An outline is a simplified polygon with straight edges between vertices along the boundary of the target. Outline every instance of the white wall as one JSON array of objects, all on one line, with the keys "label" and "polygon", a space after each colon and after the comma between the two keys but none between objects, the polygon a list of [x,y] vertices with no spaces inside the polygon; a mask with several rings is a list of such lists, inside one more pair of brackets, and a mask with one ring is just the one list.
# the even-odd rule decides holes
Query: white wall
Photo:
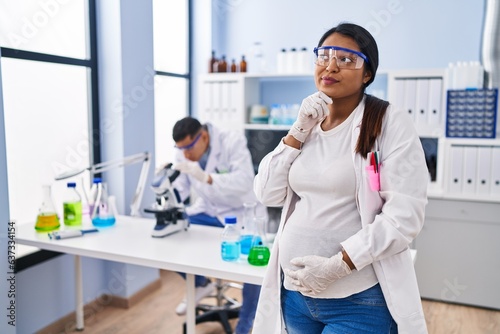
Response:
[{"label": "white wall", "polygon": [[[329,0],[288,1],[284,0],[245,0],[227,1],[213,0],[214,18],[214,31],[219,32],[214,38],[214,47],[219,55],[223,53],[230,58],[239,58],[241,54],[247,54],[249,58],[249,71],[252,71],[251,47],[254,42],[261,41],[270,70],[275,70],[276,53],[282,48],[300,47],[306,46],[311,51],[325,31],[343,21],[347,21],[359,24],[368,29],[377,40],[380,56],[380,69],[433,68],[446,67],[450,61],[480,60],[480,45],[484,6],[484,1],[456,0],[372,0],[368,1],[358,0],[349,1]],[[207,53],[205,57],[207,62],[211,54]]]}]

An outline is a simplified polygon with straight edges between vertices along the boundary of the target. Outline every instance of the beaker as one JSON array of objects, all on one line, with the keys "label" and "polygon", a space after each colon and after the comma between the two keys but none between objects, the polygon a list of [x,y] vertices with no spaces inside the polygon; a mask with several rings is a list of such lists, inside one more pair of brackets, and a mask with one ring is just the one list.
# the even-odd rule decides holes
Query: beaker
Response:
[{"label": "beaker", "polygon": [[241,235],[240,240],[241,254],[245,256],[249,254],[252,242],[252,239],[255,234],[257,234],[254,223],[256,206],[258,204],[255,202],[246,202],[242,205],[244,205],[244,214],[243,221],[241,229]]},{"label": "beaker", "polygon": [[257,232],[253,237],[251,246],[248,257],[248,262],[252,265],[259,266],[263,266],[267,265],[270,257],[270,251],[267,244],[266,234],[267,228],[267,221],[266,217],[255,217],[254,222]]},{"label": "beaker", "polygon": [[115,217],[113,207],[107,192],[107,185],[103,182],[98,182],[97,185],[97,191],[96,198],[93,209],[92,218],[92,224],[97,227],[102,227],[111,226],[115,224]]},{"label": "beaker", "polygon": [[42,232],[55,230],[59,228],[60,224],[52,198],[51,193],[51,185],[42,185],[42,197],[43,195],[42,203],[40,207],[35,226],[35,230]]}]

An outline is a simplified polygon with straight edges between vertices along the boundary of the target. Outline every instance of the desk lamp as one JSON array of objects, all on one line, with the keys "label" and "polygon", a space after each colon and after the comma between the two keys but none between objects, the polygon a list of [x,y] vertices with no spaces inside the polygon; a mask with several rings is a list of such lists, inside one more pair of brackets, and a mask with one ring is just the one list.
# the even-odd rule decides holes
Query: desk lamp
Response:
[{"label": "desk lamp", "polygon": [[142,162],[142,167],[135,193],[130,206],[131,210],[131,216],[141,216],[139,208],[142,200],[143,194],[151,160],[150,161],[151,156],[149,152],[143,152],[107,162],[103,162],[78,170],[72,170],[61,174],[55,177],[55,180],[63,180],[80,174],[89,169],[92,178],[96,174],[108,171],[117,168],[136,163]]}]

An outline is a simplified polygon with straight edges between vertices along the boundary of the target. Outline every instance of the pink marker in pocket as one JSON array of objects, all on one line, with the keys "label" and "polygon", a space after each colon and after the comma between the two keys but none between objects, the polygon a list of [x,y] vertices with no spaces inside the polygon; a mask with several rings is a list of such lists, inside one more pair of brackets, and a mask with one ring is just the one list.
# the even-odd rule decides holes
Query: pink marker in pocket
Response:
[{"label": "pink marker in pocket", "polygon": [[379,168],[380,165],[378,161],[378,158],[375,152],[371,152],[370,155],[370,165],[365,167],[366,170],[368,175],[368,180],[370,188],[373,191],[380,191],[380,187]]}]

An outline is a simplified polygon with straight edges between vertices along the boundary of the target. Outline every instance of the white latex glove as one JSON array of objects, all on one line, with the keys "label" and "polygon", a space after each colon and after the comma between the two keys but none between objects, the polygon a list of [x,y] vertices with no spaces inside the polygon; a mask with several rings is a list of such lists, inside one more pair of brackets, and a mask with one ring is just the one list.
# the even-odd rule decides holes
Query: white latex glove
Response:
[{"label": "white latex glove", "polygon": [[204,171],[200,166],[198,162],[194,161],[183,161],[185,162],[180,162],[174,165],[174,169],[178,170],[182,173],[188,174],[192,176],[194,178],[203,183],[207,183],[209,179],[209,174]]},{"label": "white latex glove", "polygon": [[324,93],[319,91],[309,96],[302,101],[299,111],[297,119],[290,129],[289,134],[299,141],[303,143],[309,134],[311,130],[317,123],[322,121],[329,113],[327,105],[334,101]]},{"label": "white latex glove", "polygon": [[341,278],[350,274],[351,270],[345,261],[343,261],[342,252],[339,253],[329,258],[313,255],[294,258],[289,262],[293,265],[302,268],[297,270],[285,269],[284,273],[289,282],[295,286],[299,292],[305,293],[311,295],[315,295],[325,290],[328,286]]}]

